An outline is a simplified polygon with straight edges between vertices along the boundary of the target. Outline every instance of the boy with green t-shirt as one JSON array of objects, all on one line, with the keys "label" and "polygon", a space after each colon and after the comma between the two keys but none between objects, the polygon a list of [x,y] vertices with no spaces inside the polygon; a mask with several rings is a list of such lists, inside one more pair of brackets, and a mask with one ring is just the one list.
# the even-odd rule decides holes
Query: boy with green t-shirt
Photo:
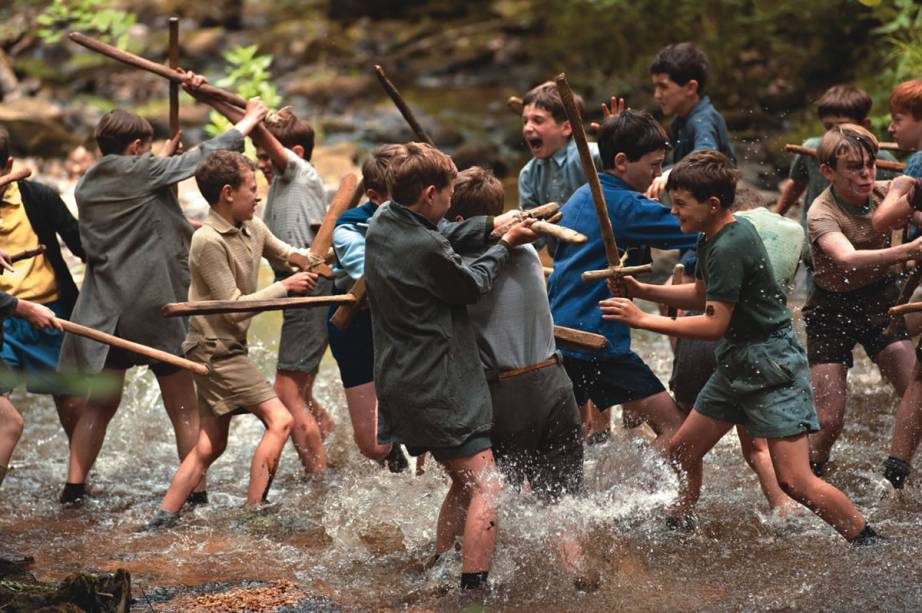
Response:
[{"label": "boy with green t-shirt", "polygon": [[727,156],[710,150],[693,153],[674,167],[667,184],[673,211],[685,232],[700,232],[695,283],[672,286],[650,285],[625,277],[625,295],[685,309],[703,309],[704,314],[674,319],[643,312],[628,299],[617,297],[600,302],[604,319],[673,336],[722,341],[717,350],[718,367],[697,398],[695,406],[669,445],[674,462],[684,469],[679,500],[670,512],[670,522],[679,525],[693,523],[692,510],[700,494],[701,481],[685,468],[698,463],[735,424],[745,424],[753,436],[766,438],[779,486],[794,499],[809,508],[853,544],[864,545],[881,540],[844,493],[815,476],[810,470],[807,434],[818,429],[805,354],[795,337],[784,295],[774,276],[766,250],[753,225],[743,218],[734,218],[729,208],[735,197],[737,174]]}]

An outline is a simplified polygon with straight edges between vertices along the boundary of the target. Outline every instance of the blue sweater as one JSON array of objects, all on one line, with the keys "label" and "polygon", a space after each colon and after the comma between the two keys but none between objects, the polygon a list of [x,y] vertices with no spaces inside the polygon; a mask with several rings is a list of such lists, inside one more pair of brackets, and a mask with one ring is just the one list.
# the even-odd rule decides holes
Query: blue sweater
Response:
[{"label": "blue sweater", "polygon": [[[561,225],[585,234],[589,240],[581,245],[559,243],[554,256],[554,271],[548,281],[550,304],[555,324],[604,335],[609,343],[601,353],[594,353],[563,349],[565,355],[591,361],[630,354],[630,329],[623,324],[603,321],[598,302],[611,296],[604,281],[583,282],[579,277],[583,271],[605,269],[608,265],[589,186],[585,184],[577,190],[562,208]],[[608,173],[601,173],[600,179],[609,215],[619,249],[629,251],[628,266],[650,262],[650,247],[665,249],[687,249],[695,247],[697,234],[682,233],[677,220],[664,205],[632,190],[620,179]]]}]

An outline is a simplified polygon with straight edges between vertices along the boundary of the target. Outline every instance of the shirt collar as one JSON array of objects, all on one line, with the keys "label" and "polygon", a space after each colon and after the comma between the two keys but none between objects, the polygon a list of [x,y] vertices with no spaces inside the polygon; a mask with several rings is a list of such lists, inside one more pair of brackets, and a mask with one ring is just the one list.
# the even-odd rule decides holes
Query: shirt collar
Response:
[{"label": "shirt collar", "polygon": [[690,118],[706,110],[711,104],[709,96],[702,96],[699,100],[694,106],[689,113],[686,118]]},{"label": "shirt collar", "polygon": [[227,235],[239,232],[249,237],[250,233],[247,229],[247,222],[242,223],[240,227],[233,225],[211,208],[208,215],[202,224],[208,225],[221,234]]},{"label": "shirt collar", "polygon": [[564,165],[570,155],[571,149],[576,149],[575,139],[571,137],[566,146],[559,149],[553,154],[551,158],[559,167]]},{"label": "shirt collar", "polygon": [[3,206],[18,207],[22,205],[22,196],[17,182],[13,182],[7,185],[0,201]]},{"label": "shirt collar", "polygon": [[426,227],[437,231],[439,228],[425,217],[418,213],[403,205],[392,200],[385,204],[390,204],[390,209],[399,215],[410,216],[416,219]]}]

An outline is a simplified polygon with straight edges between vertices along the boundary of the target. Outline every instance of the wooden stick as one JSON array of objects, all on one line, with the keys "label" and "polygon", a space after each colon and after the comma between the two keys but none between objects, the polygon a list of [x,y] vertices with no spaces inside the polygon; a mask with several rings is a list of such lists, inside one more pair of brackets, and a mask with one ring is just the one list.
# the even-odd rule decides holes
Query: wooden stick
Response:
[{"label": "wooden stick", "polygon": [[145,345],[127,340],[84,326],[62,319],[57,319],[66,332],[79,336],[89,338],[93,340],[139,354],[154,360],[170,364],[190,371],[196,374],[204,376],[209,374],[208,368],[205,364],[197,363]]},{"label": "wooden stick", "polygon": [[[673,269],[672,280],[672,286],[676,286],[682,284],[684,275],[685,268],[683,264],[677,263]],[[667,315],[673,319],[677,318],[677,309],[670,305],[667,309]]]},{"label": "wooden stick", "polygon": [[332,245],[332,236],[337,219],[348,209],[356,190],[358,181],[353,174],[346,174],[341,178],[339,186],[330,203],[319,229],[310,246],[310,252],[318,259],[326,257]]},{"label": "wooden stick", "polygon": [[560,344],[576,349],[592,351],[600,351],[607,346],[607,339],[602,335],[591,333],[576,329],[555,325],[554,330],[555,340]]},{"label": "wooden stick", "polygon": [[374,70],[375,74],[385,91],[395,104],[403,117],[409,125],[419,141],[426,143],[434,147],[434,143],[427,133],[419,123],[412,111],[396,88],[387,77],[383,69],[380,65],[375,65]]},{"label": "wooden stick", "polygon": [[9,184],[28,178],[31,174],[31,170],[27,167],[23,167],[6,175],[0,176],[0,192]]},{"label": "wooden stick", "polygon": [[282,310],[323,306],[349,304],[353,303],[357,300],[350,294],[330,296],[314,296],[259,300],[215,300],[173,303],[168,303],[161,308],[161,313],[163,317],[222,314],[229,313],[255,313],[273,310]]},{"label": "wooden stick", "polygon": [[[178,83],[183,83],[183,77],[176,71],[160,64],[107,44],[78,32],[71,32],[68,36],[74,42],[91,50],[126,64],[158,75]],[[203,95],[217,98],[245,110],[247,101],[240,97],[223,89],[211,85],[205,84],[197,89]]]},{"label": "wooden stick", "polygon": [[922,266],[917,262],[915,266],[907,277],[902,286],[900,292],[896,305],[890,308],[889,312],[892,318],[885,330],[885,335],[891,335],[895,333],[898,321],[898,317],[906,313],[913,312],[919,309],[911,308],[906,308],[915,305],[922,305],[922,303],[910,303],[909,301],[922,279]]},{"label": "wooden stick", "polygon": [[894,306],[889,309],[889,312],[891,316],[895,317],[911,313],[922,311],[922,302],[910,302],[908,303]]},{"label": "wooden stick", "polygon": [[35,257],[46,252],[46,246],[43,244],[39,244],[37,248],[23,251],[10,256],[8,262],[13,263],[23,260]]},{"label": "wooden stick", "polygon": [[542,266],[545,277],[550,277],[554,270],[553,267],[543,267]]},{"label": "wooden stick", "polygon": [[352,287],[347,295],[354,297],[354,303],[341,305],[334,313],[329,320],[336,328],[342,331],[347,329],[359,308],[365,304],[367,300],[367,294],[364,276],[356,280]]},{"label": "wooden stick", "polygon": [[569,228],[558,226],[548,222],[539,220],[534,222],[531,227],[534,232],[541,235],[551,236],[561,241],[574,244],[583,244],[589,239],[584,235]]},{"label": "wooden stick", "polygon": [[[169,126],[171,139],[176,137],[180,129],[179,120],[179,84],[175,81],[169,80]],[[169,67],[174,70],[179,68],[179,18],[174,16],[169,18]],[[174,195],[178,197],[178,183],[174,183],[171,187]]]},{"label": "wooden stick", "polygon": [[510,229],[514,226],[521,223],[523,219],[532,218],[542,220],[547,220],[554,224],[553,217],[557,215],[560,207],[559,203],[552,202],[519,212],[521,216],[494,228],[491,233],[490,240],[498,240]]},{"label": "wooden stick", "polygon": [[[900,172],[904,171],[907,166],[903,163],[877,159],[876,164],[877,168],[885,170],[890,170]],[[785,144],[785,150],[786,152],[816,157],[816,149],[792,144]]]},{"label": "wooden stick", "polygon": [[646,264],[644,265],[612,268],[601,270],[594,270],[586,271],[581,274],[581,280],[585,282],[594,281],[616,277],[630,275],[652,271],[652,264]]}]

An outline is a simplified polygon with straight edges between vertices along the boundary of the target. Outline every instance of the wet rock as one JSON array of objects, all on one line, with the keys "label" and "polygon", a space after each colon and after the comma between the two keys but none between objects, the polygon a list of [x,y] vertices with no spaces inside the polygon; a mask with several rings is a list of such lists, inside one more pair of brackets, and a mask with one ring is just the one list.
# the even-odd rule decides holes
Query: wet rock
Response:
[{"label": "wet rock", "polygon": [[183,31],[181,43],[182,56],[200,57],[219,56],[225,46],[224,33],[221,27],[213,27],[194,30],[187,33]]},{"label": "wet rock", "polygon": [[20,84],[13,70],[12,64],[10,60],[4,52],[0,49],[0,100],[7,102],[11,101],[22,96]]},{"label": "wet rock", "polygon": [[315,74],[293,78],[284,89],[284,97],[300,96],[309,99],[311,103],[316,105],[328,104],[332,102],[347,103],[364,97],[374,90],[375,84],[372,78],[367,75],[332,75],[326,78],[319,78]]},{"label": "wet rock", "polygon": [[28,582],[19,582],[5,581],[0,584],[0,610],[12,613],[41,610],[51,613],[91,612],[96,613],[127,613],[130,609],[131,595],[130,576],[127,571],[120,569],[113,574],[92,575],[83,573],[75,573],[67,577],[58,585],[34,581]]},{"label": "wet rock", "polygon": [[0,578],[18,575],[23,573],[34,564],[34,557],[5,549],[0,549]]},{"label": "wet rock", "polygon": [[0,105],[0,122],[10,133],[14,152],[21,154],[27,152],[31,155],[43,157],[64,157],[75,147],[81,144],[81,138],[64,124],[65,114],[56,106],[44,99],[23,97]]}]

